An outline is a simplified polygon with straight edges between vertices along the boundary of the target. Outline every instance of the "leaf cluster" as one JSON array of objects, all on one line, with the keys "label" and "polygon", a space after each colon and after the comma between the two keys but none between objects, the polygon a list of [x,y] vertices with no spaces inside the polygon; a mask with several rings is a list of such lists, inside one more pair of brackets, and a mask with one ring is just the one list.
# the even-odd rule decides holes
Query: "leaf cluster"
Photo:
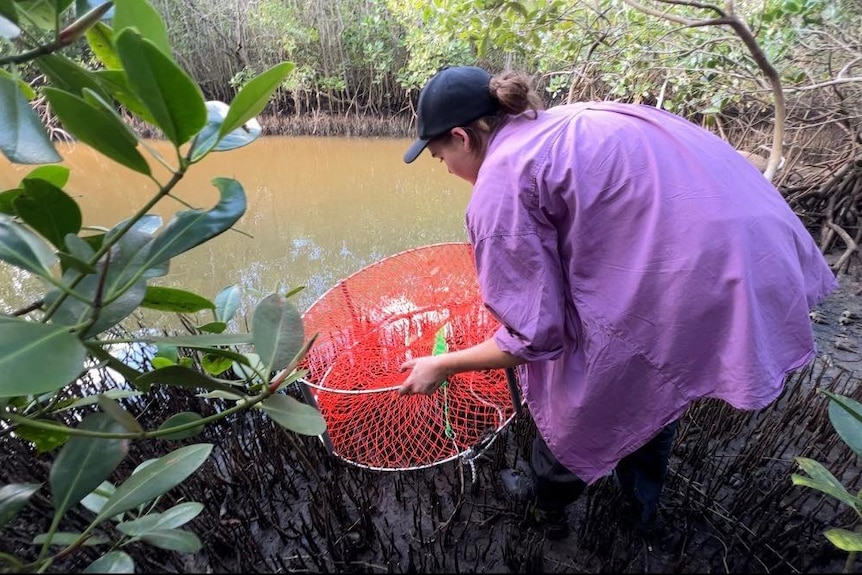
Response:
[{"label": "leaf cluster", "polygon": [[[229,103],[205,100],[199,87],[174,58],[163,19],[146,0],[89,1],[0,1],[0,151],[12,163],[35,165],[16,187],[0,192],[0,261],[39,279],[45,291],[27,307],[0,315],[0,433],[8,440],[30,441],[42,455],[57,449],[47,486],[54,511],[52,524],[32,542],[40,548],[32,557],[22,558],[0,553],[0,565],[15,571],[41,571],[82,546],[106,545],[106,551],[87,571],[133,572],[133,560],[121,548],[135,541],[178,552],[197,552],[201,543],[194,534],[180,528],[202,511],[199,503],[187,502],[159,511],[161,497],[200,467],[210,454],[212,444],[189,444],[140,465],[118,486],[109,480],[127,455],[129,441],[153,438],[168,441],[184,440],[199,434],[205,426],[239,411],[258,409],[287,430],[311,436],[325,433],[325,425],[317,410],[280,391],[303,376],[299,365],[315,338],[306,338],[300,314],[289,299],[294,293],[267,295],[254,309],[249,333],[229,333],[228,324],[239,308],[240,292],[237,286],[224,287],[213,300],[185,290],[150,284],[169,273],[171,260],[231,229],[246,211],[247,199],[241,183],[227,177],[212,180],[220,200],[210,209],[186,207],[165,223],[151,211],[202,158],[250,144],[262,133],[256,117],[294,69],[291,62],[282,62],[249,79]],[[81,209],[67,188],[71,171],[57,163],[63,160],[34,107],[34,100],[44,100],[67,134],[129,170],[145,176],[153,183],[152,197],[131,216],[108,229],[86,227]],[[201,397],[226,399],[232,406],[206,418],[195,412],[174,413],[154,429],[146,429],[124,402],[151,393],[155,385],[194,389]],[[211,311],[214,319],[183,336],[117,338],[118,327],[140,307],[182,314]],[[44,485],[20,483],[0,486],[0,529],[9,528],[17,514]],[[123,377],[123,387],[110,387],[105,379],[97,393],[76,398],[70,391],[82,375],[109,368]],[[155,127],[173,147],[175,157],[162,157],[131,129],[131,120]],[[157,347],[149,367],[124,362],[109,352],[116,344]],[[61,531],[63,517],[75,505],[82,505],[95,515],[86,530],[72,533]],[[98,63],[88,68],[64,53],[79,42],[86,42]],[[44,86],[33,87],[21,80],[20,67],[33,64],[48,78]],[[161,182],[151,168],[157,162],[168,169],[169,177]],[[197,364],[177,352],[182,349],[201,358]]]}]

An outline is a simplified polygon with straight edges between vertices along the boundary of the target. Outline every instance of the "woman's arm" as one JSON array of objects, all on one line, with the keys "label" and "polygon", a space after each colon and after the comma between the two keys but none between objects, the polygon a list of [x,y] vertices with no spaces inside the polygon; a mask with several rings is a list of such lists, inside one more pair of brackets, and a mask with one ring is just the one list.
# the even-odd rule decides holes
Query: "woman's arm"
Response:
[{"label": "woman's arm", "polygon": [[513,355],[501,350],[492,337],[483,342],[469,348],[437,355],[421,357],[405,361],[401,367],[401,371],[412,370],[398,391],[401,395],[419,393],[431,395],[449,376],[462,372],[514,367],[526,362]]}]

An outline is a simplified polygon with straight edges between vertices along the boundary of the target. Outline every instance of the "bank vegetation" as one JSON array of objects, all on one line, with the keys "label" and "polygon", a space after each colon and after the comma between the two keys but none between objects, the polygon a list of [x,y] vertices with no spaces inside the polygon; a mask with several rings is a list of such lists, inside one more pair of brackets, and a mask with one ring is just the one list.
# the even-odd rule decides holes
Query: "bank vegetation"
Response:
[{"label": "bank vegetation", "polygon": [[[199,84],[207,99],[229,101],[250,78],[283,60],[294,62],[295,69],[273,96],[262,117],[264,134],[367,137],[412,135],[415,104],[420,87],[435,70],[444,65],[477,64],[493,70],[518,69],[534,75],[548,106],[575,100],[615,100],[656,105],[682,115],[722,136],[764,170],[810,227],[817,228],[824,250],[848,250],[839,263],[846,271],[862,235],[856,216],[862,207],[862,5],[853,0],[773,0],[714,3],[622,0],[563,1],[435,0],[154,0],[153,6],[163,15],[177,60]],[[78,59],[92,59],[82,42]]]}]

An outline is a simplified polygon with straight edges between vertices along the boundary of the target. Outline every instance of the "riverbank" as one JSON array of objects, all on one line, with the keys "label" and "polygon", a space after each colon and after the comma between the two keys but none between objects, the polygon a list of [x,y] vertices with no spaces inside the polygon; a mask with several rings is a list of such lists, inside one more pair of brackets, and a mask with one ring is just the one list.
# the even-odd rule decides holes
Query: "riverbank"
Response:
[{"label": "riverbank", "polygon": [[[335,115],[316,112],[299,116],[275,114],[262,115],[257,118],[261,126],[263,136],[307,136],[330,137],[412,137],[415,133],[414,118],[409,114],[383,116],[359,115]],[[139,136],[146,139],[159,139],[163,135],[152,126],[131,118],[126,119]]]}]

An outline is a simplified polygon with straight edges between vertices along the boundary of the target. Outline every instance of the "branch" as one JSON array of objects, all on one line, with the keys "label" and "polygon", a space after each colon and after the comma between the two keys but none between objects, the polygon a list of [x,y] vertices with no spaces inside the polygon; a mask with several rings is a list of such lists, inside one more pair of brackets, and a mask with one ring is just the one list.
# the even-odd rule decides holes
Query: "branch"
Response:
[{"label": "branch", "polygon": [[727,13],[716,6],[683,0],[655,0],[667,4],[678,5],[713,11],[718,14],[718,18],[702,20],[693,20],[676,16],[667,12],[659,11],[645,6],[636,0],[624,0],[624,2],[642,12],[690,27],[701,27],[727,25],[736,33],[748,49],[759,68],[770,82],[774,99],[774,114],[775,118],[771,151],[764,173],[765,177],[771,182],[781,162],[782,146],[784,138],[786,110],[780,76],[762,50],[753,34],[746,24],[734,14],[731,0],[727,2]]},{"label": "branch", "polygon": [[[624,0],[625,3],[646,14],[661,18],[690,27],[696,27],[706,25],[711,21],[699,20],[692,20],[674,15],[667,11],[661,11],[651,8],[640,3],[635,0]],[[657,0],[664,3],[689,6],[702,9],[715,11],[721,19],[728,17],[721,9],[715,6],[698,3],[675,0]]]},{"label": "branch", "polygon": [[830,86],[848,83],[862,83],[862,76],[858,77],[838,78],[820,83],[814,84],[807,86],[795,88],[788,88],[787,91],[792,93],[812,90]]}]

